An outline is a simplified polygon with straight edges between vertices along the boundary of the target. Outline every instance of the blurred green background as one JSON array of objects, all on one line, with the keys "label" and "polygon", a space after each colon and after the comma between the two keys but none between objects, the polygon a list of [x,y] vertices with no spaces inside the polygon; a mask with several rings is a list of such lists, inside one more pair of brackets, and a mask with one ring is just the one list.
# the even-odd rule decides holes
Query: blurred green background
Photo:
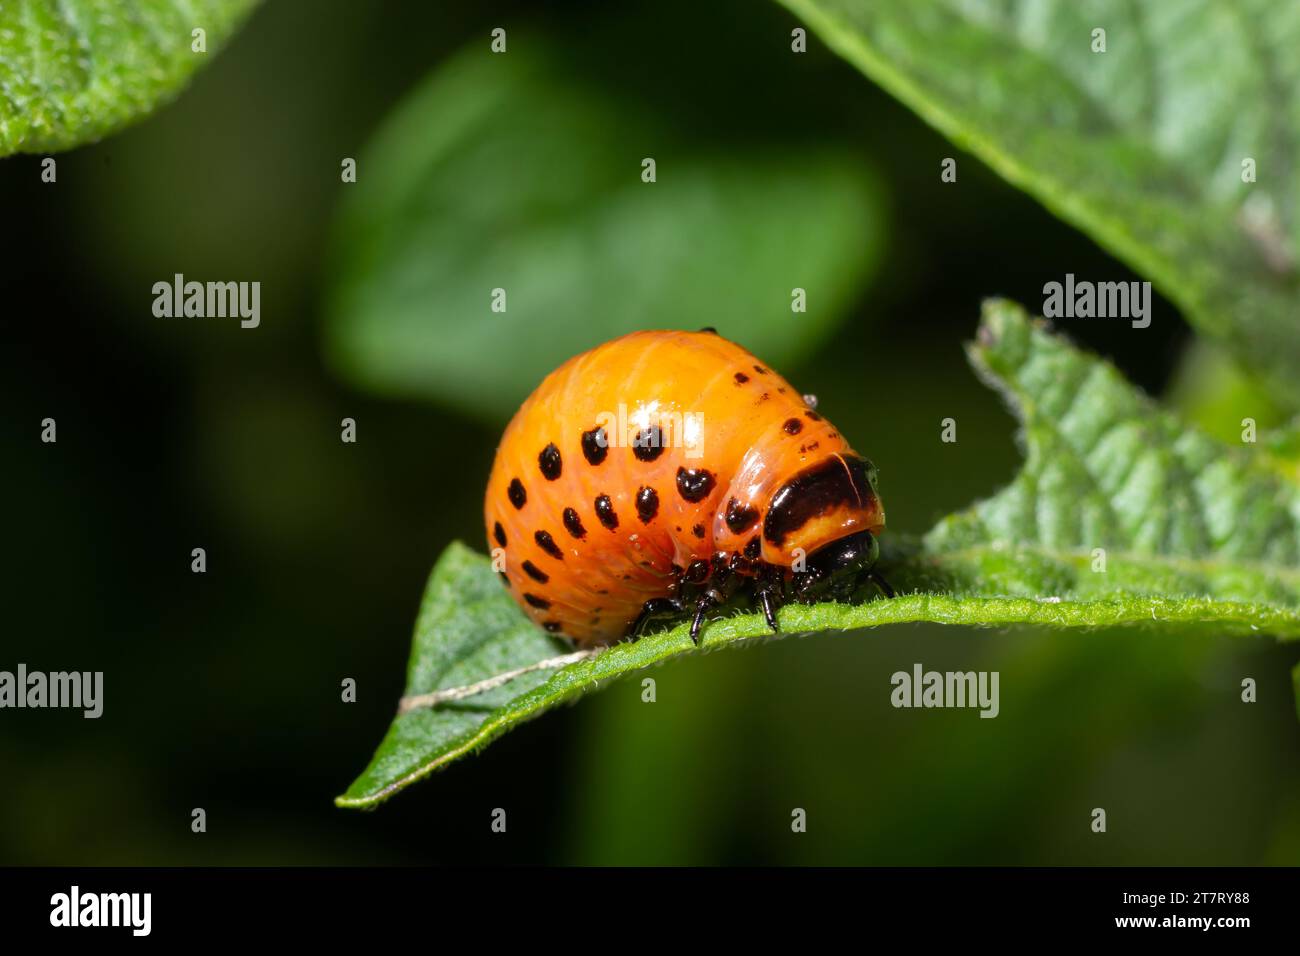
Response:
[{"label": "blurred green background", "polygon": [[[1037,309],[1043,284],[1067,272],[1119,281],[1139,278],[938,136],[811,38],[806,56],[789,53],[793,17],[765,4],[564,4],[430,4],[280,1],[262,8],[176,103],[121,135],[59,157],[58,186],[41,185],[37,156],[0,161],[0,194],[11,238],[0,282],[0,438],[5,509],[3,666],[105,671],[105,716],[90,722],[73,712],[5,711],[0,718],[0,864],[343,864],[436,862],[914,864],[1274,864],[1300,861],[1300,737],[1288,675],[1294,653],[1267,640],[1197,640],[1136,633],[987,632],[925,625],[795,639],[690,659],[656,669],[657,703],[642,704],[639,681],[627,681],[526,726],[369,814],[332,807],[382,735],[401,692],[413,616],[431,562],[456,537],[481,547],[480,500],[511,387],[525,395],[543,368],[631,323],[697,327],[701,302],[749,300],[756,248],[805,250],[819,230],[798,212],[813,152],[860,185],[836,228],[858,246],[822,257],[836,307],[790,318],[786,278],[776,317],[725,315],[720,332],[758,351],[807,392],[879,467],[892,530],[915,532],[1005,483],[1019,466],[1012,418],[968,370],[962,352],[983,296],[1004,295]],[[691,296],[627,286],[612,319],[591,303],[548,314],[539,339],[561,355],[456,333],[488,318],[430,305],[431,358],[476,348],[483,372],[463,388],[362,389],[349,364],[356,342],[331,334],[335,290],[351,283],[345,191],[371,185],[339,183],[340,158],[357,157],[396,104],[469,43],[486,52],[491,28],[505,25],[513,43],[536,36],[618,116],[634,176],[658,142],[689,156],[696,187],[723,205],[716,233],[666,228],[639,234],[635,215],[605,225],[646,267],[672,279],[673,263],[696,262]],[[1061,327],[1156,395],[1168,392],[1192,337],[1171,306],[1157,300],[1151,328],[1074,321]],[[930,669],[1001,671],[1001,715],[891,709],[889,675],[918,661]],[[179,272],[193,278],[262,281],[262,327],[246,332],[231,320],[155,320],[150,286]],[[759,161],[774,181],[800,184],[786,198],[790,232],[762,204],[746,210],[744,242],[725,242],[737,181]],[[428,271],[440,275],[463,234],[491,249],[494,233],[444,218]],[[478,185],[485,204],[514,187],[485,165]],[[1203,392],[1184,378],[1176,394],[1206,415]],[[58,444],[39,443],[39,421],[57,418]],[[338,441],[343,416],[358,420],[358,444]],[[190,548],[207,548],[208,573],[190,573]],[[1107,808],[1109,833],[1090,833],[1090,810]],[[958,183],[940,182],[940,160],[958,157]],[[1258,680],[1259,704],[1240,703],[1239,682]],[[508,809],[508,834],[489,831],[492,808]],[[941,419],[958,419],[958,443],[939,441]],[[358,703],[341,703],[340,680],[358,681]],[[207,810],[208,833],[190,832],[193,807]],[[808,833],[790,832],[794,807],[808,811]]]}]

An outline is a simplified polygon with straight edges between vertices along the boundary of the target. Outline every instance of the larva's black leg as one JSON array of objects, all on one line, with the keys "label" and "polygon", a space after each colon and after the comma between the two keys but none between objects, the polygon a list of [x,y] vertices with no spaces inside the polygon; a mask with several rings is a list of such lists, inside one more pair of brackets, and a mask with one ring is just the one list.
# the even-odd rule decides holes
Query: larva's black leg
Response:
[{"label": "larva's black leg", "polygon": [[696,602],[695,611],[690,630],[690,635],[693,642],[698,646],[699,642],[699,633],[703,623],[706,612],[723,601],[723,595],[715,589],[711,588],[700,595]]},{"label": "larva's black leg", "polygon": [[775,614],[778,605],[774,597],[774,592],[771,588],[764,587],[759,593],[760,601],[765,618],[768,625],[774,633],[779,631],[778,625]]},{"label": "larva's black leg", "polygon": [[639,635],[645,625],[654,619],[683,613],[685,609],[680,601],[672,598],[661,597],[649,599],[644,603],[640,613],[629,632],[632,636]]},{"label": "larva's black leg", "polygon": [[756,582],[756,593],[766,621],[773,632],[780,632],[776,617],[776,612],[785,602],[784,579],[784,570],[772,565],[767,565],[761,569]]},{"label": "larva's black leg", "polygon": [[878,571],[873,568],[868,574],[868,580],[872,581],[879,587],[886,597],[891,599],[896,596],[894,589]]}]

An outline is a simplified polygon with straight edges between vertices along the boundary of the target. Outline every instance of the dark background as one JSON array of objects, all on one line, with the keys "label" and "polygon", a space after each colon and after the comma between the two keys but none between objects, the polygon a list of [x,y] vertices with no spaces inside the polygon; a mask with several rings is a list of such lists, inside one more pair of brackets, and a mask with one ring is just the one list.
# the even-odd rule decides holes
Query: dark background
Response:
[{"label": "dark background", "polygon": [[[1132,631],[1079,634],[912,626],[790,640],[678,662],[657,670],[658,703],[648,708],[630,680],[524,727],[371,813],[337,810],[330,801],[366,763],[400,696],[414,610],[432,561],[453,538],[482,547],[481,494],[499,431],[436,405],[371,397],[331,374],[321,356],[322,299],[340,156],[354,156],[391,107],[446,56],[499,25],[540,30],[579,48],[600,32],[612,84],[648,88],[668,120],[742,142],[746,133],[847,143],[884,183],[886,235],[873,282],[813,359],[783,368],[879,466],[892,529],[914,533],[1004,484],[1019,466],[1012,418],[968,370],[960,345],[974,332],[981,298],[1001,294],[1038,309],[1044,284],[1069,272],[1113,281],[1138,278],[1084,237],[1002,182],[812,40],[806,58],[788,55],[793,18],[774,5],[629,4],[612,16],[599,4],[371,4],[281,1],[261,9],[176,102],[121,135],[58,157],[58,184],[41,184],[38,156],[0,161],[0,201],[9,242],[0,279],[0,488],[4,504],[0,668],[104,670],[105,716],[92,722],[71,711],[0,711],[0,864],[286,864],[502,861],[588,863],[1293,863],[1300,858],[1300,738],[1287,674],[1294,654],[1270,641],[1190,639]],[[1167,390],[1191,337],[1174,308],[1157,298],[1151,328],[1081,320],[1062,327],[1155,394]],[[176,273],[262,280],[262,328],[153,318],[151,285]],[[888,706],[888,675],[919,661],[930,668],[1000,670],[1003,713],[990,722],[969,711],[896,711]],[[685,89],[673,84],[685,63],[714,81]],[[939,443],[939,421],[959,418],[959,443]],[[489,832],[491,808],[508,808],[509,833]],[[341,417],[358,420],[358,444],[338,441]],[[1243,676],[1259,681],[1260,703],[1239,702]],[[941,184],[939,163],[956,155],[959,183]],[[1106,807],[1110,832],[1091,834],[1089,812]],[[791,808],[808,810],[809,833],[790,833]],[[208,573],[190,573],[190,550],[207,548]],[[39,442],[42,418],[57,419],[58,444]],[[190,832],[191,808],[206,808],[208,833]],[[358,680],[359,702],[339,701],[344,677]]]}]

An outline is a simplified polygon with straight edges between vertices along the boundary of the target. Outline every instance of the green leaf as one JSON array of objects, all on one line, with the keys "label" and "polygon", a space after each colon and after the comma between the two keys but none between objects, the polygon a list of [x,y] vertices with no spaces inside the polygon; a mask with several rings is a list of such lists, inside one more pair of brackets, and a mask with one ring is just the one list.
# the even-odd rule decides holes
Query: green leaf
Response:
[{"label": "green leaf", "polygon": [[[104,136],[145,116],[176,94],[195,70],[208,61],[234,32],[258,0],[135,0],[126,3],[103,0],[4,0],[0,4],[0,157],[18,152],[41,153],[68,149]],[[206,53],[194,53],[192,30],[205,29]]]},{"label": "green leaf", "polygon": [[[1001,392],[1022,417],[1027,460],[1018,478],[999,494],[940,523],[925,539],[925,553],[941,566],[946,586],[1037,597],[1057,595],[1084,602],[1134,598],[1153,602],[1171,596],[1215,606],[1215,619],[1231,605],[1241,610],[1235,622],[1294,638],[1300,594],[1300,488],[1278,470],[1272,456],[1249,445],[1228,446],[1189,426],[1126,383],[1115,367],[1078,351],[1006,302],[987,304],[978,340],[968,351],[978,372]],[[1151,602],[1151,615],[1159,620],[1164,611]]]},{"label": "green leaf", "polygon": [[[1082,4],[1064,0],[916,0],[902,4],[858,0],[782,0],[836,51],[946,135],[1149,278],[1201,331],[1223,342],[1244,362],[1267,373],[1273,389],[1293,410],[1300,407],[1300,340],[1294,335],[1294,317],[1300,309],[1297,245],[1300,241],[1300,50],[1300,5],[1258,0],[1190,0],[1148,4],[1109,0]],[[1106,30],[1106,52],[1092,53],[1093,29]],[[1243,160],[1255,160],[1257,182],[1243,182]]]},{"label": "green leaf", "polygon": [[[1266,453],[1223,445],[1180,422],[1127,384],[1112,366],[1076,350],[1009,302],[990,302],[969,355],[980,375],[1003,393],[1023,422],[1028,460],[1008,489],[936,526],[922,541],[886,535],[881,567],[900,595],[856,604],[787,605],[778,614],[783,634],[796,634],[922,621],[975,626],[1035,625],[1059,629],[1124,625],[1171,633],[1270,634],[1291,640],[1300,636],[1300,490],[1270,464]],[[399,714],[366,771],[336,803],[346,807],[368,807],[562,701],[573,700],[609,681],[680,655],[771,637],[760,614],[743,613],[708,624],[696,650],[684,624],[609,648],[593,658],[554,671],[535,671],[478,696]],[[407,696],[471,684],[563,653],[567,647],[531,625],[498,582],[486,558],[454,543],[435,566],[420,613],[408,672]],[[1096,548],[1106,548],[1105,571],[1094,570]]]},{"label": "green leaf", "polygon": [[[540,38],[512,37],[508,55],[494,55],[480,42],[439,70],[398,107],[358,160],[358,182],[348,187],[337,225],[327,344],[333,365],[362,387],[388,394],[433,399],[496,423],[513,412],[531,388],[564,359],[630,330],[659,327],[741,329],[748,349],[787,364],[812,351],[845,313],[861,289],[881,243],[876,182],[857,155],[838,147],[733,141],[730,145],[687,134],[587,66],[574,65],[574,52],[545,46]],[[791,316],[794,288],[807,290],[807,313]],[[656,182],[644,182],[642,162],[654,158]],[[493,311],[493,289],[505,290],[505,311]]]}]

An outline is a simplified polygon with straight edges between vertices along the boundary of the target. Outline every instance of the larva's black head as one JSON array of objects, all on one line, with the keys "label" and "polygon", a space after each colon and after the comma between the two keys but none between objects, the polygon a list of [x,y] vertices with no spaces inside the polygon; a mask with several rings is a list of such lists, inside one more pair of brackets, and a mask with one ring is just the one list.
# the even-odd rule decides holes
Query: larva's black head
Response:
[{"label": "larva's black head", "polygon": [[875,536],[869,531],[861,531],[836,540],[807,556],[804,570],[794,572],[792,582],[796,595],[802,598],[822,595],[838,598],[847,598],[862,584],[877,561],[879,550]]},{"label": "larva's black head", "polygon": [[875,536],[870,531],[863,531],[837,540],[810,555],[807,562],[807,570],[823,577],[833,577],[847,570],[872,566],[878,557],[879,550]]}]

